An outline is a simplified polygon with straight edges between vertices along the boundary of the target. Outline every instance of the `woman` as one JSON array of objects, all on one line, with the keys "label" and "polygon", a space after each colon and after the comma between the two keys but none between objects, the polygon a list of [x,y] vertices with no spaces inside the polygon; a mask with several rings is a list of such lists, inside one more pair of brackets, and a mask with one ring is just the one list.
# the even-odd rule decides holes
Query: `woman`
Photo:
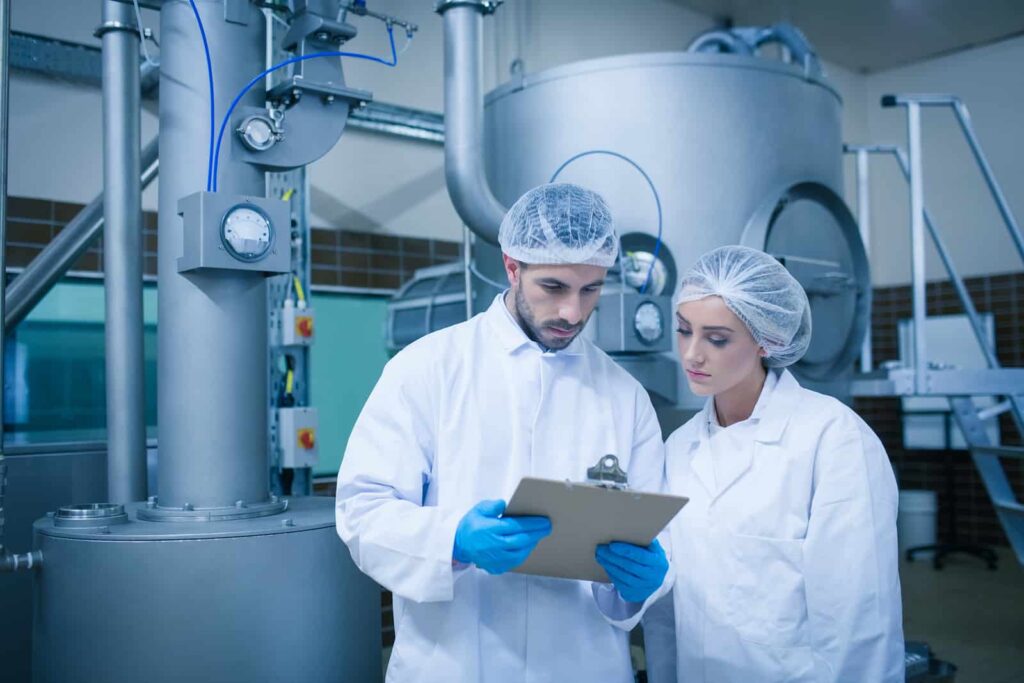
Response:
[{"label": "woman", "polygon": [[675,302],[680,359],[692,392],[709,397],[703,411],[673,433],[666,443],[668,489],[691,500],[668,529],[677,577],[673,595],[656,604],[644,622],[651,680],[693,683],[814,682],[885,683],[905,680],[896,535],[897,488],[887,456],[875,433],[852,411],[836,399],[802,388],[786,368],[800,359],[808,347],[811,331],[809,303],[800,285],[776,259],[754,249],[730,245],[705,254],[684,278]]}]

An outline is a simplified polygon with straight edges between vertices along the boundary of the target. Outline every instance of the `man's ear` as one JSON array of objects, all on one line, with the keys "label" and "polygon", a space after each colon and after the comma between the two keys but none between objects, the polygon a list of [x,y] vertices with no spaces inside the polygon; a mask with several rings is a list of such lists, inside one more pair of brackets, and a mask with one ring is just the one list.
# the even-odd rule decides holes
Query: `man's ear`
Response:
[{"label": "man's ear", "polygon": [[522,274],[522,268],[520,263],[506,254],[502,253],[503,264],[508,278],[509,284],[514,287],[518,284]]}]

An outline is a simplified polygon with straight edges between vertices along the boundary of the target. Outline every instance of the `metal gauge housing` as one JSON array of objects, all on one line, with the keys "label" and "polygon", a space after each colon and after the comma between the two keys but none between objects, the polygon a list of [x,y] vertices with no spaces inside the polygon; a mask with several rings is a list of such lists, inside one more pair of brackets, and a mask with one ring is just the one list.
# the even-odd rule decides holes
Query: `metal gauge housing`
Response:
[{"label": "metal gauge housing", "polygon": [[261,209],[249,204],[242,204],[229,209],[225,214],[221,227],[221,238],[224,245],[232,256],[244,262],[258,261],[267,255],[273,244],[274,238],[273,226],[268,216]]}]

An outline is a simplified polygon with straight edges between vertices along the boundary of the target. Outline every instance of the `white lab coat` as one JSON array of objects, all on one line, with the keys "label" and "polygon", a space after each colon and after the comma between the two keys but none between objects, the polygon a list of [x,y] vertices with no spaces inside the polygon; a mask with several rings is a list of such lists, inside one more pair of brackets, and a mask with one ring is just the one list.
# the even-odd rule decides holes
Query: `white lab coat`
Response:
[{"label": "white lab coat", "polygon": [[727,438],[715,420],[713,403],[671,435],[665,448],[669,492],[690,497],[690,502],[672,522],[669,532],[677,577],[672,594],[649,609],[643,622],[651,683],[825,683],[892,683],[904,681],[904,648],[896,534],[897,490],[890,463],[878,438],[854,412],[835,399],[802,388],[788,371],[770,373],[751,418],[724,431],[739,430],[740,438]]},{"label": "white lab coat", "polygon": [[387,673],[387,682],[454,683],[605,681],[623,683],[633,680],[627,632],[638,622],[644,608],[671,587],[671,570],[661,590],[640,607],[622,600],[611,585],[534,577],[511,573],[498,576],[451,561],[456,528],[463,515],[482,499],[508,499],[523,476],[580,481],[603,454],[616,454],[634,489],[656,490],[663,484],[664,452],[659,425],[647,394],[638,382],[590,342],[578,337],[564,351],[544,352],[522,332],[499,296],[486,313],[422,338],[395,356],[387,365],[353,429],[338,476],[336,518],[338,532],[359,568],[393,593],[396,637]]}]

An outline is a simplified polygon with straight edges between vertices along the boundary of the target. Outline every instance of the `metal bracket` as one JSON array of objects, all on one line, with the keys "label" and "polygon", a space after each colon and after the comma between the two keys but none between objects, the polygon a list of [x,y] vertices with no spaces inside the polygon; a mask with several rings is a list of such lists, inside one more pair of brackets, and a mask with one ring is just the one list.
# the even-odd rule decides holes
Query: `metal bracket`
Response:
[{"label": "metal bracket", "polygon": [[628,480],[627,474],[619,467],[619,462],[617,456],[609,454],[602,457],[595,466],[587,469],[587,478],[589,483],[608,488],[619,489],[623,489],[627,488]]},{"label": "metal bracket", "polygon": [[134,24],[123,23],[118,21],[107,21],[100,25],[94,32],[94,37],[101,38],[107,33],[117,31],[121,31],[135,34],[141,39],[142,37],[140,28]]}]

